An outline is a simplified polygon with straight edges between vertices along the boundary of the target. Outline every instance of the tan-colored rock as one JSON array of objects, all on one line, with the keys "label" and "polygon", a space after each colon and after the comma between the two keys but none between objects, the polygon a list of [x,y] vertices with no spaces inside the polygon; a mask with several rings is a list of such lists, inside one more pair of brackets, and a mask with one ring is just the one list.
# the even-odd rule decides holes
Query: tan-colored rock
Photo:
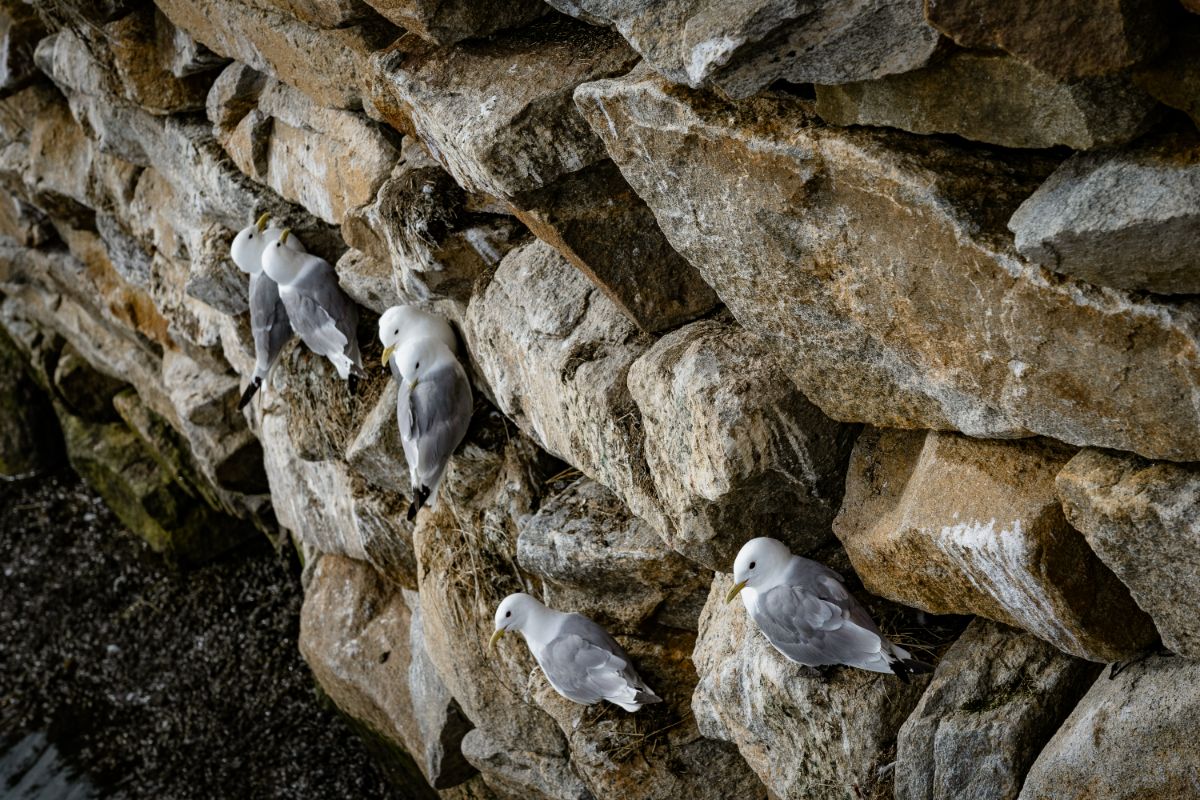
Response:
[{"label": "tan-colored rock", "polygon": [[435,44],[452,45],[464,39],[485,37],[498,31],[523,26],[533,21],[549,11],[545,5],[537,0],[497,0],[493,2],[480,2],[476,0],[364,0],[380,14],[395,24]]},{"label": "tan-colored rock", "polygon": [[943,33],[964,47],[990,50],[1001,49],[1019,58],[1038,70],[1061,79],[1111,74],[1129,67],[1153,55],[1165,45],[1167,30],[1166,4],[1144,0],[1019,0],[1001,5],[982,0],[926,0],[925,6],[927,19]]},{"label": "tan-colored rock", "polygon": [[732,97],[747,97],[779,79],[793,83],[835,83],[870,79],[918,68],[930,58],[938,42],[938,33],[925,21],[920,0],[869,0],[865,2],[806,2],[776,3],[769,0],[548,0],[556,9],[594,24],[612,25],[659,72],[673,82],[699,88],[711,82]]},{"label": "tan-colored rock", "polygon": [[1124,75],[1119,75],[1063,81],[1046,75],[1014,58],[996,54],[964,51],[953,53],[922,69],[877,80],[817,88],[817,113],[830,124],[888,126],[922,134],[951,133],[973,140],[1017,148],[1044,148],[1062,145],[1085,150],[1123,144],[1145,132],[1156,119],[1157,101]]},{"label": "tan-colored rock", "polygon": [[249,0],[250,4],[266,10],[278,10],[314,27],[334,29],[350,26],[356,23],[377,20],[370,6],[363,0]]},{"label": "tan-colored rock", "polygon": [[823,415],[781,371],[773,350],[752,333],[728,322],[698,321],[663,337],[631,366],[628,385],[642,417],[645,457],[658,495],[673,520],[672,547],[712,569],[728,571],[742,543],[766,531],[786,541],[796,553],[809,553],[832,538],[830,526],[841,499],[843,476],[852,441],[851,430]]},{"label": "tan-colored rock", "polygon": [[491,282],[468,306],[463,332],[477,368],[482,375],[498,408],[541,446],[616,493],[635,514],[665,532],[669,526],[656,497],[643,454],[643,437],[637,408],[625,383],[629,367],[645,350],[650,342],[597,288],[546,243],[537,241],[512,250],[502,261]]},{"label": "tan-colored rock", "polygon": [[1068,525],[1055,493],[1054,478],[1073,452],[1049,441],[985,441],[952,434],[867,429],[856,443],[847,478],[845,501],[833,525],[864,584],[871,592],[935,613],[975,614],[1021,628],[1078,657],[1104,662],[1128,658],[1151,644],[1156,639],[1150,619],[1134,604],[1126,588],[1090,550],[1084,537]]},{"label": "tan-colored rock", "polygon": [[784,369],[810,399],[832,418],[895,427],[957,429],[974,436],[1001,437],[1033,432],[1068,442],[1132,450],[1148,457],[1176,460],[1200,459],[1200,415],[1191,399],[1200,383],[1198,306],[1192,302],[1168,303],[1062,280],[1019,259],[1003,226],[1051,166],[1034,156],[1021,158],[883,130],[828,128],[815,119],[808,102],[790,95],[768,94],[737,104],[671,86],[641,68],[625,78],[585,84],[576,99],[634,189],[646,200],[671,244],[698,269],[740,323],[779,349]]},{"label": "tan-colored rock", "polygon": [[724,602],[733,581],[728,575],[717,573],[706,604],[693,657],[699,681],[692,699],[692,711],[703,736],[736,743],[742,756],[774,796],[782,800],[854,800],[885,792],[889,780],[881,770],[893,760],[897,731],[919,699],[928,677],[919,675],[906,685],[893,676],[840,667],[828,677],[813,677],[778,653],[750,620],[742,604]]},{"label": "tan-colored rock", "polygon": [[269,73],[303,92],[319,105],[337,108],[359,108],[362,102],[360,86],[361,71],[370,52],[385,45],[399,34],[390,26],[370,22],[333,29],[319,29],[305,24],[289,15],[248,5],[238,0],[159,0],[158,7],[174,24],[217,53],[246,64],[258,71]]},{"label": "tan-colored rock", "polygon": [[637,63],[637,56],[617,34],[561,18],[549,18],[524,29],[446,49],[405,42],[372,58],[371,101],[380,115],[396,126],[404,123],[393,120],[398,113],[410,118],[412,127],[433,155],[465,189],[505,199],[538,188],[605,158],[604,147],[575,108],[571,98],[574,88],[584,81],[621,74]]},{"label": "tan-colored rock", "polygon": [[1131,455],[1085,449],[1073,458],[1056,477],[1056,486],[1069,522],[1083,533],[1093,551],[1127,586],[1138,605],[1151,616],[1167,648],[1187,658],[1200,658],[1200,470],[1197,466],[1147,461]]},{"label": "tan-colored rock", "polygon": [[[384,131],[380,125],[355,112],[321,107],[310,101],[304,93],[276,80],[268,80],[258,96],[256,108],[249,110],[222,142],[236,165],[246,174],[275,190],[285,199],[305,207],[312,215],[339,226],[349,211],[372,200],[400,157],[396,134]],[[233,102],[243,103],[245,95],[239,92],[232,95]],[[216,111],[217,118],[228,118],[233,112]]]},{"label": "tan-colored rock", "polygon": [[532,517],[522,523],[516,546],[516,559],[521,568],[543,580],[542,601],[552,608],[584,614],[612,632],[633,631],[652,616],[660,623],[694,631],[712,574],[672,551],[650,525],[632,515],[612,492],[588,478],[580,478],[564,491],[546,500]]},{"label": "tan-colored rock", "polygon": [[1195,720],[1200,710],[1200,664],[1182,659],[1155,657],[1127,668],[1116,679],[1099,678],[1041,753],[1026,778],[1020,800],[1092,800],[1099,797],[1114,800],[1177,800],[1195,796],[1200,777],[1200,745],[1195,734]]},{"label": "tan-colored rock", "polygon": [[642,329],[652,332],[679,325],[711,310],[718,302],[716,295],[693,268],[666,242],[648,206],[635,194],[612,161],[604,160],[515,200],[516,214],[535,235],[549,243],[600,287],[613,302]]},{"label": "tan-colored rock", "polygon": [[419,595],[392,586],[367,564],[331,554],[320,558],[306,590],[300,621],[299,648],[320,686],[343,712],[413,756],[425,781],[439,789],[461,784],[475,773],[458,748],[470,726],[435,672],[426,652]]},{"label": "tan-colored rock", "polygon": [[176,28],[153,5],[106,24],[102,30],[116,75],[123,86],[125,97],[156,115],[203,110],[211,76],[203,73],[194,73],[179,77],[173,71],[176,52],[173,46]]},{"label": "tan-colored rock", "polygon": [[1015,800],[1028,771],[1042,748],[1103,668],[1068,656],[1035,637],[983,619],[976,619],[941,659],[925,694],[898,734],[894,796],[899,800]]}]

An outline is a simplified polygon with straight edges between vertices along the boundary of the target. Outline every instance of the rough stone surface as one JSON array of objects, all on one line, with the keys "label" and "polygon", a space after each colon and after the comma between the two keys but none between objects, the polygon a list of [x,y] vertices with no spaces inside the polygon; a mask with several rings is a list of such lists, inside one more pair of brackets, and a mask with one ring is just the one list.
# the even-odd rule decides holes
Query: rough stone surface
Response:
[{"label": "rough stone surface", "polygon": [[1133,73],[1135,82],[1151,95],[1163,103],[1188,114],[1195,124],[1200,125],[1200,62],[1194,56],[1200,49],[1200,19],[1173,20],[1171,42],[1165,52],[1158,58],[1140,67]]},{"label": "rough stone surface", "polygon": [[572,91],[581,82],[626,73],[638,59],[617,34],[560,18],[550,18],[526,29],[448,49],[403,43],[374,57],[371,98],[377,114],[403,130],[407,120],[433,155],[464,188],[506,199],[537,188],[605,158],[604,147],[572,104]]},{"label": "rough stone surface", "polygon": [[718,302],[715,293],[704,283],[695,269],[674,251],[663,236],[646,204],[635,194],[612,161],[605,160],[516,200],[516,214],[535,235],[552,245],[602,289],[609,298],[642,329],[652,332],[675,326],[711,310]]},{"label": "rough stone surface", "polygon": [[1155,641],[1152,624],[1130,599],[1128,591],[1090,550],[1083,536],[1068,525],[1055,493],[1054,478],[1073,453],[1047,441],[980,441],[953,434],[868,430],[858,437],[847,478],[846,498],[833,527],[867,587],[878,594],[935,613],[972,613],[1019,627],[1078,657],[1105,662],[1130,657]]},{"label": "rough stone surface", "polygon": [[1005,51],[1040,71],[1061,79],[1112,74],[1132,66],[1161,50],[1167,39],[1167,4],[1150,0],[1021,0],[1000,5],[981,0],[926,0],[926,15],[929,22],[960,45],[970,48]]},{"label": "rough stone surface", "polygon": [[477,2],[473,0],[364,0],[380,14],[395,24],[435,44],[450,45],[465,39],[485,37],[498,31],[528,24],[547,12],[546,6],[537,0],[499,0],[495,2]]},{"label": "rough stone surface", "polygon": [[399,35],[392,26],[371,22],[325,30],[312,27],[287,14],[244,4],[239,0],[157,0],[157,5],[174,24],[217,53],[244,63],[260,72],[269,73],[302,91],[318,104],[335,108],[356,108],[362,105],[361,81],[366,59],[370,52]]},{"label": "rough stone surface", "polygon": [[0,476],[10,478],[26,475],[51,467],[61,459],[61,449],[53,445],[53,437],[45,435],[47,430],[52,431],[56,423],[48,398],[25,368],[25,356],[0,326]]},{"label": "rough stone surface", "polygon": [[1200,235],[1200,140],[1194,130],[1142,142],[1124,151],[1077,155],[1065,162],[1014,214],[1008,225],[1016,236],[1016,246],[1024,256],[1051,269],[1100,285],[1168,294],[1200,294],[1200,258],[1194,245]]},{"label": "rough stone surface", "polygon": [[906,685],[893,676],[840,667],[827,678],[810,676],[775,650],[748,617],[741,603],[725,603],[724,597],[733,583],[729,575],[717,574],[702,616],[693,659],[700,679],[692,699],[692,710],[702,735],[733,743],[775,798],[782,800],[853,800],[885,793],[888,780],[882,769],[893,760],[897,731],[918,701],[928,678],[922,675]]},{"label": "rough stone surface", "polygon": [[698,269],[740,323],[775,344],[790,375],[813,402],[834,419],[897,427],[952,428],[977,436],[1012,436],[1030,431],[1070,442],[1132,450],[1150,458],[1200,459],[1200,418],[1191,399],[1200,380],[1197,308],[1191,303],[1172,305],[1067,283],[1019,260],[1003,225],[1050,166],[1034,158],[1011,162],[1005,155],[879,130],[829,128],[815,121],[809,103],[791,96],[770,94],[736,105],[670,86],[642,69],[622,79],[586,84],[576,98],[635,190],[648,202],[670,243]]},{"label": "rough stone surface", "polygon": [[901,729],[898,737],[895,788],[896,800],[1017,800],[1024,777],[1041,747],[1047,742],[1100,671],[1096,665],[1069,657],[1035,637],[977,618],[946,653],[918,705]]},{"label": "rough stone surface", "polygon": [[728,570],[742,543],[764,531],[774,531],[797,553],[809,553],[832,538],[830,526],[841,499],[842,481],[854,430],[824,416],[790,381],[780,379],[780,367],[772,350],[755,335],[727,322],[702,320],[665,336],[632,365],[627,384],[642,416],[646,459],[657,493],[674,522],[671,545],[694,560],[715,569]]},{"label": "rough stone surface", "polygon": [[517,542],[516,557],[521,568],[542,579],[543,601],[552,608],[580,612],[611,630],[632,629],[648,618],[676,627],[694,630],[712,573],[688,562],[669,548],[651,526],[632,515],[608,489],[587,478],[579,478],[565,491],[547,500],[534,516],[522,524]]},{"label": "rough stone surface", "polygon": [[1036,760],[1019,797],[1023,800],[1088,800],[1101,797],[1116,800],[1172,800],[1195,796],[1200,780],[1200,749],[1195,734],[1194,720],[1200,711],[1200,663],[1174,658],[1153,658],[1130,667],[1114,679],[1099,678]]},{"label": "rough stone surface", "polygon": [[183,76],[175,75],[176,41],[177,28],[151,5],[143,9],[107,24],[102,32],[111,55],[116,77],[121,81],[127,99],[156,114],[190,112],[204,108],[206,95],[213,76],[203,71],[192,71]]},{"label": "rough stone surface", "polygon": [[[640,418],[625,381],[630,364],[644,352],[649,341],[601,292],[548,245],[539,241],[515,249],[504,258],[491,283],[469,305],[463,332],[469,348],[498,408],[541,446],[616,493],[635,514],[664,532],[668,525],[654,491],[643,454]],[[540,302],[538,298],[555,297],[553,305]]]},{"label": "rough stone surface", "polygon": [[344,712],[412,755],[430,786],[444,789],[461,783],[476,773],[463,757],[458,745],[470,727],[436,674],[426,652],[419,598],[388,583],[368,565],[338,556],[321,556],[306,591],[301,620],[299,647],[321,687]]},{"label": "rough stone surface", "polygon": [[924,20],[921,3],[914,0],[866,0],[847,4],[822,0],[782,4],[763,0],[739,0],[731,3],[718,0],[548,0],[558,10],[598,24],[613,25],[655,69],[674,82],[697,88],[711,82],[733,97],[746,97],[779,79],[797,83],[837,83],[870,79],[918,68],[930,58],[940,37]]},{"label": "rough stone surface", "polygon": [[21,88],[33,80],[37,73],[32,56],[38,41],[47,33],[33,9],[22,2],[6,3],[0,10],[0,91],[13,91]]},{"label": "rough stone surface", "polygon": [[1044,148],[1061,145],[1084,150],[1126,143],[1146,131],[1155,118],[1156,101],[1124,75],[1080,79],[1069,82],[1058,81],[1009,56],[958,51],[923,69],[879,80],[817,87],[817,112],[830,124],[888,126],[918,133],[952,133],[974,140],[1015,148]]},{"label": "rough stone surface", "polygon": [[1093,551],[1128,586],[1136,603],[1153,618],[1166,647],[1187,658],[1200,658],[1200,555],[1200,470],[1196,466],[1147,461],[1130,455],[1085,449],[1072,459],[1056,477],[1056,486],[1069,522],[1083,533]]}]

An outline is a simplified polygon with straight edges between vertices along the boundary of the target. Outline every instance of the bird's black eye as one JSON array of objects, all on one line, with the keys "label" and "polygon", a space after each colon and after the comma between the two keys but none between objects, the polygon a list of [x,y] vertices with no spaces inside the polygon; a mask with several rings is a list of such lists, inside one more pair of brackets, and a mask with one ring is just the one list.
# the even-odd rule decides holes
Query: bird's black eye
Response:
[{"label": "bird's black eye", "polygon": [[511,611],[507,611],[505,616],[507,617],[505,618],[511,617],[512,613]]},{"label": "bird's black eye", "polygon": [[420,362],[418,361],[415,366],[416,370],[420,368]]},{"label": "bird's black eye", "polygon": [[399,332],[397,328],[394,332],[394,336],[395,335],[399,336],[398,335]]},{"label": "bird's black eye", "polygon": [[756,562],[751,562],[749,565],[749,569],[754,569],[756,565]]},{"label": "bird's black eye", "polygon": [[248,237],[248,239],[252,239],[254,238],[253,234],[249,234]]}]

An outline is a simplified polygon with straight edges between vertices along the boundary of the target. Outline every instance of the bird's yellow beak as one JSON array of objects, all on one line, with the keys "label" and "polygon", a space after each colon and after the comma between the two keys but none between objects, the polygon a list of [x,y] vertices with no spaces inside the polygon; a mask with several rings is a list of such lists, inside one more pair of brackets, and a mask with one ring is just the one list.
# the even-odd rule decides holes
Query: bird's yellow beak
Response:
[{"label": "bird's yellow beak", "polygon": [[506,631],[503,629],[497,629],[491,636],[488,647],[489,650],[494,650],[497,643],[504,635]]},{"label": "bird's yellow beak", "polygon": [[266,228],[271,215],[269,213],[263,213],[258,219],[255,224],[259,233],[263,232]]},{"label": "bird's yellow beak", "polygon": [[743,580],[743,581],[736,583],[731,589],[727,595],[725,600],[726,604],[732,602],[735,597],[745,588],[747,581]]},{"label": "bird's yellow beak", "polygon": [[286,242],[291,233],[291,228],[285,228],[280,235],[279,240],[280,244],[286,244]]},{"label": "bird's yellow beak", "polygon": [[382,355],[381,363],[383,367],[388,367],[389,361],[395,350],[396,346],[395,343],[385,348]]}]

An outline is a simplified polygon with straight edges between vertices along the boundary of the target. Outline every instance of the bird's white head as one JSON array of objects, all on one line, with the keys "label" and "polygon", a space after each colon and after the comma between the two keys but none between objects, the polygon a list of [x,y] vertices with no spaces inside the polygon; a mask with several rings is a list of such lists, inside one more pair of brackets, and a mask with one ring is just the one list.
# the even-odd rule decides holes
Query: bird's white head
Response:
[{"label": "bird's white head", "polygon": [[734,562],[733,576],[735,582],[733,587],[726,597],[726,602],[730,602],[744,589],[748,587],[754,589],[769,584],[779,571],[785,569],[791,557],[791,553],[787,546],[775,539],[768,537],[759,537],[750,540],[742,546]]},{"label": "bird's white head", "polygon": [[506,597],[499,605],[496,611],[494,621],[494,631],[488,647],[493,647],[496,643],[506,632],[523,630],[532,618],[546,608],[543,604],[531,595],[524,593],[514,593]]},{"label": "bird's white head", "polygon": [[277,238],[269,242],[263,251],[261,261],[263,269],[269,277],[281,286],[290,285],[298,276],[303,259],[304,249],[295,247],[293,242],[294,238],[290,228],[285,228],[279,234]]},{"label": "bird's white head", "polygon": [[399,348],[401,340],[431,337],[444,341],[452,352],[457,352],[458,346],[454,332],[447,320],[438,314],[427,311],[415,305],[398,305],[385,310],[379,321],[379,338],[385,349],[381,362],[385,367],[395,351]]},{"label": "bird's white head", "polygon": [[254,223],[241,230],[235,237],[230,249],[231,258],[242,272],[253,275],[262,269],[262,256],[266,240],[267,225],[270,217],[269,213],[265,213]]},{"label": "bird's white head", "polygon": [[454,355],[444,342],[435,338],[422,338],[403,342],[395,352],[396,360],[403,381],[414,387],[433,369],[454,359]]}]

